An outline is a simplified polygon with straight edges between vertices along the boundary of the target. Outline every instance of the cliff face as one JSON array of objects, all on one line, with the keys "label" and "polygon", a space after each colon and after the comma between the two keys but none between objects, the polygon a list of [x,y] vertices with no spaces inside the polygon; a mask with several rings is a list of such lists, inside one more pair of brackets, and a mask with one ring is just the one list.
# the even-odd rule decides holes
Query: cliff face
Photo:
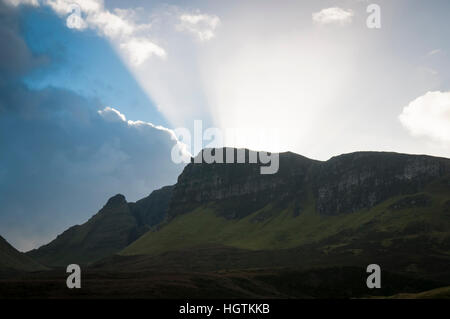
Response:
[{"label": "cliff face", "polygon": [[311,176],[313,182],[316,202],[316,208],[321,214],[332,215],[353,212],[363,209],[368,209],[389,198],[395,196],[419,192],[431,182],[450,173],[450,160],[426,156],[418,156],[392,153],[360,152],[335,157],[317,166]]},{"label": "cliff face", "polygon": [[[150,227],[150,228],[158,224],[163,221],[166,216],[169,203],[171,199],[174,186],[166,186],[162,188],[154,191],[148,196],[140,200],[135,203],[130,203],[128,204],[130,208],[131,212],[136,219],[137,225],[141,226]],[[132,239],[132,240],[136,239],[137,237]]]},{"label": "cliff face", "polygon": [[242,218],[271,203],[278,209],[293,203],[299,211],[313,198],[317,212],[326,215],[332,215],[348,213],[370,208],[390,197],[418,192],[431,182],[450,173],[450,160],[436,157],[379,152],[360,152],[338,156],[324,162],[315,161],[292,153],[281,153],[278,173],[271,175],[261,175],[259,170],[260,164],[220,164],[192,163],[186,166],[175,187],[169,211],[169,218],[191,211],[200,205],[209,203],[214,204],[221,215],[228,218]]},{"label": "cliff face", "polygon": [[[192,163],[186,166],[179,178],[174,190],[174,194],[169,209],[169,218],[188,212],[201,204],[214,203],[219,213],[228,218],[241,218],[271,203],[278,204],[285,203],[295,197],[300,198],[306,196],[307,186],[306,179],[311,168],[319,162],[307,158],[293,153],[280,153],[279,162],[279,170],[276,174],[268,175],[260,175],[261,163],[252,164],[248,163],[220,164]],[[250,152],[246,151],[246,158]]]}]

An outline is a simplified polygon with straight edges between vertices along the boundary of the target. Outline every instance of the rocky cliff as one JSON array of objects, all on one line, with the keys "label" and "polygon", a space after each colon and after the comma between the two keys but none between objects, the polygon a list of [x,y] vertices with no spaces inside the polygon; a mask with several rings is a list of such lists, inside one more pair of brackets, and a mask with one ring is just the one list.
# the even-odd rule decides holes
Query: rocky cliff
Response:
[{"label": "rocky cliff", "polygon": [[305,198],[308,190],[307,182],[311,169],[320,162],[289,152],[281,153],[279,157],[279,169],[277,174],[260,175],[260,167],[265,165],[259,162],[255,163],[249,163],[249,155],[251,151],[245,149],[246,155],[245,163],[191,163],[187,165],[179,177],[174,189],[174,193],[169,210],[169,218],[188,212],[201,204],[214,203],[220,214],[228,218],[242,218],[272,202],[278,205],[282,205],[295,198]]},{"label": "rocky cliff", "polygon": [[369,209],[379,203],[393,196],[416,193],[423,189],[429,183],[450,173],[450,160],[441,158],[426,156],[379,152],[360,152],[338,156],[317,165],[311,175],[311,180],[314,187],[314,192],[316,203],[316,208],[321,214],[332,215],[353,212],[363,209]]},{"label": "rocky cliff", "polygon": [[393,196],[416,193],[432,181],[450,173],[450,159],[426,156],[381,152],[358,152],[334,157],[325,162],[315,161],[293,153],[280,153],[279,171],[272,175],[261,175],[259,169],[262,163],[248,164],[223,164],[189,163],[181,174],[175,187],[169,211],[169,218],[191,211],[199,205],[210,203],[215,205],[223,216],[230,218],[242,218],[271,203],[279,209],[293,202],[299,211],[310,201],[313,200],[319,213],[326,215],[333,215],[349,213],[364,209],[368,209]]}]

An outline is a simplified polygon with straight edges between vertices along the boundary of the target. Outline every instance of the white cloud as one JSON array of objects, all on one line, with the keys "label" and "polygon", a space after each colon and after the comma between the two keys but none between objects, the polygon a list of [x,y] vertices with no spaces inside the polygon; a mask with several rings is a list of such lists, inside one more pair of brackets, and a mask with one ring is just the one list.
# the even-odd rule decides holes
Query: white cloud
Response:
[{"label": "white cloud", "polygon": [[351,9],[346,10],[338,7],[332,7],[330,8],[323,9],[320,11],[312,14],[312,18],[315,23],[324,25],[327,24],[338,24],[343,25],[351,23],[354,13]]},{"label": "white cloud", "polygon": [[137,129],[142,128],[152,128],[161,131],[166,132],[170,136],[171,140],[175,141],[177,146],[183,157],[188,158],[192,157],[188,150],[189,149],[187,145],[179,140],[174,130],[164,127],[160,125],[155,125],[152,123],[139,120],[137,121],[127,120],[125,115],[116,109],[111,107],[106,107],[102,110],[98,110],[98,114],[105,120],[109,122],[124,122],[129,126],[137,128]]},{"label": "white cloud", "polygon": [[49,6],[58,14],[63,15],[71,13],[74,5],[75,4],[79,6],[83,12],[89,13],[93,13],[98,12],[102,10],[104,6],[103,0],[78,0],[74,1],[66,0],[45,0],[45,4]]},{"label": "white cloud", "polygon": [[220,25],[220,20],[218,16],[214,15],[202,14],[199,13],[195,14],[184,14],[180,15],[179,20],[180,22],[177,26],[177,30],[182,31],[186,31],[191,33],[198,37],[199,41],[206,41],[214,38],[216,28]]},{"label": "white cloud", "polygon": [[35,6],[35,7],[39,6],[39,4],[38,0],[4,0],[5,3],[16,7],[23,4],[24,5],[28,5]]},{"label": "white cloud", "polygon": [[167,128],[159,125],[155,125],[152,123],[139,120],[137,121],[127,120],[125,115],[116,109],[108,106],[103,109],[98,111],[98,115],[99,113],[103,118],[104,119],[109,122],[126,122],[128,125],[137,127],[146,125],[159,130],[167,132],[171,137],[172,139],[176,140],[176,135],[173,130]]},{"label": "white cloud", "polygon": [[96,30],[99,34],[108,38],[128,60],[132,65],[140,65],[153,55],[161,57],[165,57],[165,50],[153,42],[148,33],[151,25],[147,23],[136,23],[136,12],[132,9],[115,9],[113,13],[105,8],[103,0],[77,0],[75,5],[72,0],[46,0],[45,4],[49,6],[58,14],[62,16],[67,16],[67,26],[71,28],[80,29],[88,28]]},{"label": "white cloud", "polygon": [[104,35],[110,38],[115,39],[132,35],[135,30],[135,26],[129,21],[111,12],[106,10],[102,10],[93,14],[88,14],[86,19],[88,23],[92,26],[96,28]]},{"label": "white cloud", "polygon": [[120,46],[125,52],[128,56],[129,60],[133,65],[137,66],[141,64],[147,60],[150,56],[155,55],[161,57],[165,57],[166,53],[164,49],[156,45],[152,42],[144,38],[132,38],[127,42],[121,43]]},{"label": "white cloud", "polygon": [[111,122],[115,122],[126,121],[126,118],[124,114],[123,114],[119,111],[111,107],[105,107],[103,110],[99,110],[98,113],[107,121]]},{"label": "white cloud", "polygon": [[424,95],[417,98],[404,108],[401,114],[399,115],[399,119],[404,127],[408,129],[413,136],[424,136],[439,141],[450,142],[450,92],[445,92],[435,91],[433,92],[428,92]]}]

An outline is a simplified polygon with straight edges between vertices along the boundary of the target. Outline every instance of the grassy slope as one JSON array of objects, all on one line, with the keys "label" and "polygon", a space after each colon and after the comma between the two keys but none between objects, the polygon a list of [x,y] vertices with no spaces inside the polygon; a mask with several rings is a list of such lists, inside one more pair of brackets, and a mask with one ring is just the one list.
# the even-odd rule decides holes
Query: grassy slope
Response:
[{"label": "grassy slope", "polygon": [[271,209],[270,205],[241,220],[227,220],[215,215],[213,205],[198,208],[192,212],[179,216],[155,232],[149,232],[122,251],[123,255],[155,254],[208,244],[219,244],[233,247],[256,250],[290,248],[320,241],[335,235],[346,233],[349,235],[341,236],[336,246],[330,245],[323,249],[332,249],[344,245],[359,236],[363,236],[365,231],[389,233],[389,237],[383,240],[383,246],[388,247],[392,241],[398,238],[414,238],[425,231],[432,239],[438,243],[443,240],[448,240],[450,232],[450,214],[444,211],[444,205],[450,198],[450,193],[447,185],[442,186],[437,183],[428,187],[426,194],[433,200],[430,207],[417,207],[395,210],[389,208],[389,206],[407,196],[392,198],[369,210],[337,216],[321,216],[315,212],[313,200],[298,216],[294,216],[292,206],[272,217],[257,221],[259,216],[263,216]]},{"label": "grassy slope", "polygon": [[450,287],[441,287],[443,288],[439,288],[431,290],[418,293],[402,293],[391,296],[389,299],[450,299]]}]

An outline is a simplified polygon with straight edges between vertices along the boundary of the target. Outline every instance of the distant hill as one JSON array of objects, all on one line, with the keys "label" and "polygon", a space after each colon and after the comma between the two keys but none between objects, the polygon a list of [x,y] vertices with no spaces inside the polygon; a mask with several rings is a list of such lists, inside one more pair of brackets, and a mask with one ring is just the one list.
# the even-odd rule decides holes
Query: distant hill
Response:
[{"label": "distant hill", "polygon": [[27,253],[27,255],[46,265],[53,266],[64,266],[71,263],[86,264],[118,252],[134,241],[141,235],[163,220],[173,188],[169,186],[153,192],[147,197],[135,203],[128,203],[123,195],[119,194],[109,199],[101,210],[84,224],[71,227],[48,244]]},{"label": "distant hill", "polygon": [[22,253],[18,251],[7,242],[4,238],[0,236],[0,271],[16,270],[23,271],[32,271],[45,270],[46,268],[31,258]]}]

